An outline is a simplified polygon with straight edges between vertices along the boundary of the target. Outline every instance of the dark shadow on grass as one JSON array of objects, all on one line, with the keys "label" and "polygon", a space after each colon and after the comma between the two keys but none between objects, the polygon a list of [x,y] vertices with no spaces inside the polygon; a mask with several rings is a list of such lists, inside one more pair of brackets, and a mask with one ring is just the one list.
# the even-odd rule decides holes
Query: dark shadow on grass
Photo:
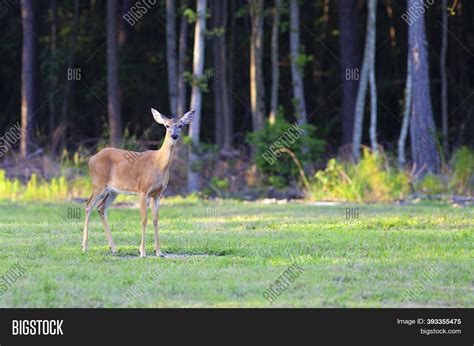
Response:
[{"label": "dark shadow on grass", "polygon": [[[222,256],[226,254],[205,253],[199,252],[195,253],[185,252],[163,252],[164,257],[157,256],[153,253],[151,254],[147,254],[146,258],[165,259],[177,259],[196,258],[213,257]],[[119,253],[112,256],[121,259],[141,259],[138,253],[128,251],[124,252],[119,251]]]}]

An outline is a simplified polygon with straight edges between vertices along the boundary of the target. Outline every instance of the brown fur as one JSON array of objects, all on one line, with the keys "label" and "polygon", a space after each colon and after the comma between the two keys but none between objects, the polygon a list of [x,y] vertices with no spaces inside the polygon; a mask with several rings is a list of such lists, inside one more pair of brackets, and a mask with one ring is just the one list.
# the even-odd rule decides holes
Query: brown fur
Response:
[{"label": "brown fur", "polygon": [[88,227],[91,211],[96,204],[104,228],[105,234],[112,252],[116,253],[116,248],[111,235],[107,217],[107,210],[116,198],[119,193],[131,193],[138,194],[141,213],[142,239],[140,247],[140,256],[145,258],[145,239],[147,220],[147,200],[150,199],[153,218],[155,245],[156,255],[162,257],[158,235],[158,214],[160,197],[166,188],[169,180],[169,169],[173,159],[180,130],[183,125],[192,121],[195,112],[191,111],[180,119],[168,119],[163,117],[157,112],[153,110],[156,121],[166,126],[167,130],[164,142],[161,148],[156,151],[151,150],[140,153],[114,148],[104,148],[89,159],[89,170],[92,178],[93,192],[86,204],[86,213],[84,229],[83,251],[86,251],[88,244]]}]

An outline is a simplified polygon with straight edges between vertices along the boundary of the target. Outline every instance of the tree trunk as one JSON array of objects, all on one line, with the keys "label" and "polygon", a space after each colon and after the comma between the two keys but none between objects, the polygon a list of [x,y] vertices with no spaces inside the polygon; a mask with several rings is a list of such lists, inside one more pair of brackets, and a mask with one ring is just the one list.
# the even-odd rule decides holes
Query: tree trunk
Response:
[{"label": "tree trunk", "polygon": [[118,47],[119,51],[123,49],[129,39],[131,35],[132,29],[133,28],[123,17],[130,9],[133,5],[134,4],[134,0],[123,0],[122,5],[122,13],[120,21],[120,28],[118,40]]},{"label": "tree trunk", "polygon": [[272,77],[271,94],[271,98],[269,120],[269,124],[274,124],[276,117],[278,105],[279,74],[279,28],[280,16],[281,0],[275,0],[275,4],[274,8],[272,28],[271,45],[271,57]]},{"label": "tree trunk", "polygon": [[[73,24],[70,41],[68,54],[67,61],[67,78],[65,84],[65,89],[63,99],[61,117],[61,123],[66,124],[68,120],[69,103],[71,96],[73,92],[73,84],[75,81],[75,72],[72,76],[69,71],[74,71],[75,67],[74,65],[75,51],[76,44],[79,27],[79,0],[74,0],[74,11]],[[66,128],[61,135],[60,143],[60,147],[63,147],[65,145],[66,135]]]},{"label": "tree trunk", "polygon": [[[216,142],[219,148],[230,147],[232,139],[232,122],[230,118],[230,105],[227,77],[226,41],[225,31],[224,33],[213,38],[214,75],[213,81],[214,91]],[[214,0],[213,24],[214,28],[222,28],[226,29],[227,25],[227,0]]]},{"label": "tree trunk", "polygon": [[37,5],[35,0],[21,0],[21,13],[23,34],[22,53],[22,74],[21,78],[22,82],[21,89],[21,119],[22,135],[20,143],[20,154],[22,159],[25,159],[30,152],[33,133],[33,117],[35,113],[37,102],[35,92],[35,83],[38,73],[38,51],[36,41],[37,26],[38,22],[37,13]]},{"label": "tree trunk", "polygon": [[[214,36],[213,41],[213,54],[214,72],[213,77],[214,105],[214,111],[215,115],[214,119],[215,131],[215,142],[219,149],[224,146],[224,118],[223,93],[224,91],[217,75],[222,71],[221,61],[220,57],[222,49],[222,41],[221,36]],[[222,0],[213,0],[212,4],[213,9],[212,18],[213,28],[216,29],[220,28],[222,23]],[[222,52],[224,56],[226,52]]]},{"label": "tree trunk", "polygon": [[188,163],[188,191],[193,192],[199,190],[199,173],[194,170],[194,166],[198,160],[195,150],[200,143],[200,124],[201,116],[202,92],[199,85],[199,81],[203,78],[204,61],[205,57],[205,37],[204,37],[206,29],[206,0],[197,0],[197,18],[195,28],[193,66],[193,82],[191,98],[191,109],[196,111],[194,120],[191,124],[189,133],[191,140],[191,144]]},{"label": "tree trunk", "polygon": [[374,154],[378,154],[377,137],[377,95],[375,75],[375,52],[372,56],[371,67],[369,75],[370,93],[370,103],[371,107],[370,114],[370,138],[372,150]]},{"label": "tree trunk", "polygon": [[[411,114],[410,131],[413,163],[415,164],[415,174],[419,173],[418,177],[421,178],[427,173],[439,173],[439,160],[438,151],[436,145],[436,130],[434,122],[430,92],[429,87],[430,83],[426,35],[424,14],[420,12],[420,17],[409,26],[409,54],[411,55],[412,65],[413,91],[413,102],[411,110]],[[416,0],[408,0],[407,8],[420,3]]]},{"label": "tree trunk", "polygon": [[49,72],[50,76],[49,95],[48,94],[49,102],[49,118],[48,125],[49,133],[53,132],[55,124],[55,120],[57,116],[56,103],[53,96],[56,91],[58,87],[57,64],[56,60],[57,40],[57,25],[58,21],[56,0],[50,0],[51,12],[51,24],[50,61],[50,68]]},{"label": "tree trunk", "polygon": [[442,130],[442,137],[444,152],[446,156],[449,154],[448,113],[448,98],[447,81],[446,64],[446,60],[448,44],[448,21],[447,4],[447,0],[442,0],[442,37],[440,57],[440,66],[441,88],[441,108]]},{"label": "tree trunk", "polygon": [[299,125],[307,124],[307,118],[304,94],[303,75],[302,67],[298,66],[298,59],[300,52],[299,23],[300,22],[299,15],[299,9],[297,0],[290,0],[290,54],[291,68],[293,91],[293,95],[294,97],[293,102],[295,110],[295,116]]},{"label": "tree trunk", "polygon": [[408,54],[407,59],[407,74],[405,88],[404,107],[403,114],[403,118],[401,130],[400,135],[398,142],[398,154],[399,168],[403,169],[406,163],[405,152],[406,140],[408,132],[411,111],[412,97],[412,63],[410,58],[410,54]]},{"label": "tree trunk", "polygon": [[170,110],[171,114],[176,115],[177,111],[178,88],[177,87],[177,64],[176,37],[175,20],[176,22],[175,9],[175,0],[166,0],[166,16],[167,56],[168,78],[168,84],[170,104]]},{"label": "tree trunk", "polygon": [[250,57],[250,86],[251,106],[253,130],[257,131],[263,128],[265,111],[264,98],[265,93],[264,89],[263,72],[263,14],[263,0],[249,0],[251,20]]},{"label": "tree trunk", "polygon": [[376,10],[377,0],[368,0],[368,13],[367,20],[366,37],[363,60],[358,89],[355,110],[355,115],[354,119],[352,156],[356,162],[360,159],[360,149],[362,137],[363,125],[363,118],[365,107],[365,101],[369,77],[372,67],[372,62],[374,61],[375,49],[375,34]]},{"label": "tree trunk", "polygon": [[118,58],[116,29],[116,0],[107,0],[107,83],[108,105],[108,116],[110,132],[110,145],[113,147],[118,147],[121,143],[121,114],[119,96],[119,79]]},{"label": "tree trunk", "polygon": [[[179,50],[178,71],[177,81],[178,95],[177,113],[180,116],[184,115],[186,111],[186,82],[184,76],[186,69],[186,54],[187,46],[188,24],[187,17],[181,14],[180,23]],[[183,2],[183,7],[187,7],[189,1],[185,0]]]},{"label": "tree trunk", "polygon": [[358,0],[337,0],[339,15],[339,25],[340,29],[339,42],[341,65],[342,87],[342,103],[340,116],[342,125],[342,144],[347,144],[352,142],[353,129],[354,125],[354,111],[356,102],[360,64],[360,55],[358,41],[359,41],[358,28]]},{"label": "tree trunk", "polygon": [[[234,56],[232,53],[227,59],[227,71],[224,71],[227,75],[228,86],[227,86],[229,98],[229,126],[230,136],[229,134],[230,146],[233,146],[234,121],[233,107],[233,103],[231,100],[230,90],[234,90]],[[230,29],[230,43],[229,52],[235,52],[236,44],[236,0],[230,0],[230,14],[231,18]]]}]

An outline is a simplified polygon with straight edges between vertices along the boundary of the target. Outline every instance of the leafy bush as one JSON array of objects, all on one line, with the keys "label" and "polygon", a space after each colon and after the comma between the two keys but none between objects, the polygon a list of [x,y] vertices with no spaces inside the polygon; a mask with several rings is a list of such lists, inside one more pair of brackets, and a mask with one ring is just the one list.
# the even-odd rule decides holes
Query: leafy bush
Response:
[{"label": "leafy bush", "polygon": [[291,157],[287,154],[280,151],[284,147],[294,153],[303,166],[313,164],[319,160],[324,149],[325,141],[316,138],[316,127],[309,124],[300,127],[289,123],[282,115],[281,108],[274,124],[270,124],[267,122],[262,130],[248,134],[248,142],[255,147],[255,158],[258,169],[266,175],[266,183],[277,183],[282,187],[294,177],[298,177],[298,169]]},{"label": "leafy bush", "polygon": [[13,201],[16,201],[20,190],[21,190],[21,184],[19,180],[18,179],[10,180],[6,178],[6,173],[4,170],[0,170],[0,199],[9,199]]},{"label": "leafy bush", "polygon": [[68,176],[71,172],[75,174],[83,174],[88,172],[88,161],[91,155],[89,151],[84,148],[85,147],[80,146],[74,153],[68,152],[65,148],[62,152],[60,158],[60,165],[61,175]]},{"label": "leafy bush", "polygon": [[385,202],[403,198],[404,195],[409,192],[409,179],[408,174],[389,167],[387,163],[379,156],[372,154],[368,149],[364,149],[362,158],[357,164],[347,163],[340,163],[335,159],[329,160],[326,169],[318,171],[315,175],[315,179],[311,184],[311,197],[315,199],[352,201],[363,202]]},{"label": "leafy bush", "polygon": [[83,197],[82,198],[88,197],[91,191],[91,185],[90,180],[79,176],[69,183],[64,176],[53,178],[50,182],[39,178],[33,173],[26,185],[20,183],[19,179],[10,179],[6,178],[5,170],[0,170],[0,200],[23,201],[63,201],[69,198]]},{"label": "leafy bush", "polygon": [[451,181],[449,185],[450,189],[453,189],[456,193],[473,195],[472,194],[474,191],[474,151],[473,151],[466,147],[461,147],[454,153],[453,158],[453,173]]},{"label": "leafy bush", "polygon": [[444,183],[442,177],[437,175],[431,174],[427,174],[419,183],[415,184],[415,189],[418,191],[429,194],[438,194],[443,193],[447,191],[447,188]]},{"label": "leafy bush", "polygon": [[427,174],[420,182],[415,185],[415,189],[424,193],[431,194],[452,193],[472,195],[474,191],[474,152],[466,147],[461,147],[453,154],[452,161],[452,167],[451,172],[446,174],[444,177],[439,175]]},{"label": "leafy bush", "polygon": [[227,197],[228,193],[229,185],[229,181],[226,179],[221,179],[217,177],[212,177],[208,185],[208,187],[204,188],[202,192],[205,197],[209,196],[216,195],[221,198]]}]

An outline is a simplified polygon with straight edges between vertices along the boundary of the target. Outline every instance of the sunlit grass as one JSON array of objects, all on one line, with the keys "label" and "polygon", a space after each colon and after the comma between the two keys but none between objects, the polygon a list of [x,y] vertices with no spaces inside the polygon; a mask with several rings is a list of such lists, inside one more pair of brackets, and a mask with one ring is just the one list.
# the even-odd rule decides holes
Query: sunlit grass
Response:
[{"label": "sunlit grass", "polygon": [[[271,307],[394,307],[407,306],[472,307],[474,302],[472,293],[474,270],[472,263],[474,252],[473,207],[455,208],[439,203],[424,203],[411,206],[346,204],[328,207],[311,206],[300,203],[272,205],[226,201],[220,203],[176,198],[165,200],[160,213],[160,231],[163,251],[179,257],[163,259],[153,257],[153,235],[151,222],[148,230],[147,247],[148,259],[137,258],[140,239],[139,210],[126,208],[112,208],[109,212],[112,233],[119,252],[116,257],[110,254],[97,213],[93,215],[90,233],[90,250],[83,255],[81,249],[83,213],[78,220],[68,218],[69,208],[82,208],[80,204],[0,203],[0,275],[18,260],[28,271],[0,297],[0,307],[227,307]],[[263,292],[296,260],[306,270],[271,306],[263,296]],[[440,275],[424,284],[425,289],[410,301],[404,300],[404,293],[422,273],[434,265],[442,269]],[[125,296],[128,288],[143,283],[143,293],[131,301]],[[161,273],[157,279],[143,282],[143,274],[154,268],[160,268]],[[346,219],[346,208],[359,207],[357,219]],[[210,207],[215,217],[208,217]]]}]

